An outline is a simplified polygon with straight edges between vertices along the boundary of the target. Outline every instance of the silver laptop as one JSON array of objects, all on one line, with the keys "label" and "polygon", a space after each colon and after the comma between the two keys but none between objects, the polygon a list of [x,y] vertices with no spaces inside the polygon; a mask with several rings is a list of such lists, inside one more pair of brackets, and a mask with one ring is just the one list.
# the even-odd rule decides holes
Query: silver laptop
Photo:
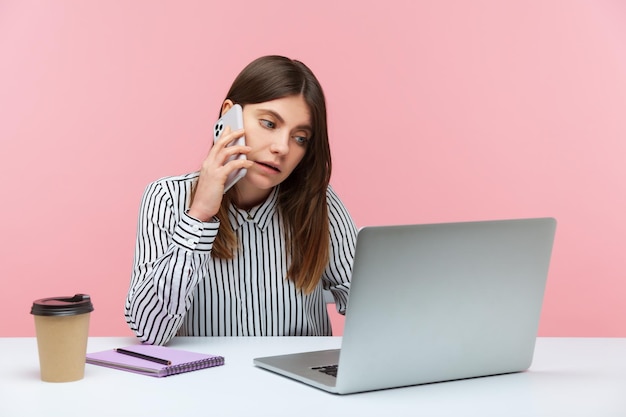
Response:
[{"label": "silver laptop", "polygon": [[358,233],[351,288],[344,328],[341,349],[291,354],[253,359],[255,365],[333,393],[344,394],[523,371],[531,366],[557,221],[551,218],[525,219],[398,226],[363,227]]}]

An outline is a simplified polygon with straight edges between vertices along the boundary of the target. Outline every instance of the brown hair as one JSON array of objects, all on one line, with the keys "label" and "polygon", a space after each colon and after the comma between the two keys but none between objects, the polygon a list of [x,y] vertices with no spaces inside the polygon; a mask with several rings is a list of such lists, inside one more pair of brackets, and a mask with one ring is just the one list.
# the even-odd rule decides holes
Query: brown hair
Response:
[{"label": "brown hair", "polygon": [[[287,179],[279,185],[278,206],[284,220],[286,233],[286,248],[290,263],[286,277],[294,282],[297,288],[309,294],[316,287],[329,260],[329,223],[326,193],[330,179],[332,165],[328,137],[325,98],[320,84],[310,69],[301,62],[284,57],[275,55],[258,58],[245,67],[234,81],[226,97],[235,103],[242,105],[260,103],[295,95],[303,97],[309,108],[313,132],[302,160]],[[236,194],[236,187],[232,187],[225,196],[217,216],[221,222],[220,231],[213,246],[213,257],[229,259],[233,257],[237,243],[235,234],[228,220],[228,208]]]}]

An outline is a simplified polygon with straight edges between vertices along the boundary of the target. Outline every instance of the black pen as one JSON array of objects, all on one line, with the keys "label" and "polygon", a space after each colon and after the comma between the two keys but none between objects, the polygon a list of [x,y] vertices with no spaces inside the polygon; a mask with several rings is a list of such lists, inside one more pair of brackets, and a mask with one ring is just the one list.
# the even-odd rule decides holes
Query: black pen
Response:
[{"label": "black pen", "polygon": [[122,354],[139,358],[153,362],[165,365],[171,365],[171,361],[168,360],[155,357],[124,349],[120,348],[116,348],[115,351],[121,354]]}]

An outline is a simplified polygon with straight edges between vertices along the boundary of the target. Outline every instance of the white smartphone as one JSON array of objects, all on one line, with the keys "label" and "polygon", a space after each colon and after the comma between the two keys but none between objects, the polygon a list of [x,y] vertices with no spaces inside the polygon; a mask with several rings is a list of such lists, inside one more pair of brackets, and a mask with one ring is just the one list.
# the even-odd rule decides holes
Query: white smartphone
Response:
[{"label": "white smartphone", "polygon": [[[235,104],[214,124],[214,142],[218,140],[226,126],[230,127],[231,131],[238,130],[243,128],[243,117],[242,108],[239,104]],[[228,191],[239,180],[246,175],[247,171],[244,167],[232,172],[227,178],[224,189],[224,193]],[[240,145],[245,145],[245,137],[243,136],[228,144],[227,146]],[[237,154],[229,158],[226,162],[236,159],[246,159],[245,154]]]}]

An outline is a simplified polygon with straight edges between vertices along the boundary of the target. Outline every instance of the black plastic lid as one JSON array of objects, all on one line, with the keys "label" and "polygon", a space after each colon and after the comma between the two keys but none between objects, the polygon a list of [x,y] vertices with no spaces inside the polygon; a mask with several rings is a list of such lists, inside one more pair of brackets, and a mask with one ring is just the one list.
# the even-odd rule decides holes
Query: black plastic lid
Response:
[{"label": "black plastic lid", "polygon": [[89,295],[83,294],[77,294],[73,296],[65,296],[45,298],[34,301],[31,310],[31,314],[41,316],[67,316],[88,313],[94,310],[91,300]]}]

